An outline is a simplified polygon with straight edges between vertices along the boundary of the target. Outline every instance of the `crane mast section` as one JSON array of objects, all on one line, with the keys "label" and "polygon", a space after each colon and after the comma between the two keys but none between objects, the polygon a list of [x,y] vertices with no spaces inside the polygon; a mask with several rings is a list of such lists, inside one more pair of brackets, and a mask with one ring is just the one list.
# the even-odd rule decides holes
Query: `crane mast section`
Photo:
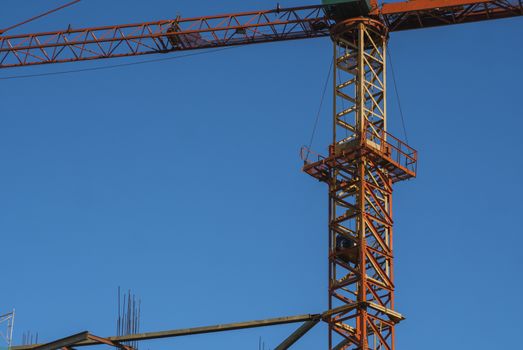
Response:
[{"label": "crane mast section", "polygon": [[329,209],[329,273],[328,286],[329,310],[337,310],[326,321],[329,325],[329,349],[394,350],[394,326],[404,318],[395,310],[394,297],[393,231],[392,194],[393,183],[416,177],[417,151],[387,132],[386,79],[386,51],[388,35],[385,26],[380,22],[369,19],[359,18],[339,23],[331,30],[334,43],[334,76],[333,137],[327,157],[309,158],[311,152],[306,150],[303,171],[328,185]]},{"label": "crane mast section", "polygon": [[[329,36],[335,20],[327,14],[332,5],[316,5],[300,7],[192,18],[179,18],[168,20],[130,24],[84,28],[68,28],[63,30],[14,35],[6,35],[0,31],[0,68],[81,61],[210,48],[322,37]],[[387,4],[371,9],[367,16],[384,23],[389,32],[510,17],[523,15],[523,6],[521,0],[415,0]]]}]

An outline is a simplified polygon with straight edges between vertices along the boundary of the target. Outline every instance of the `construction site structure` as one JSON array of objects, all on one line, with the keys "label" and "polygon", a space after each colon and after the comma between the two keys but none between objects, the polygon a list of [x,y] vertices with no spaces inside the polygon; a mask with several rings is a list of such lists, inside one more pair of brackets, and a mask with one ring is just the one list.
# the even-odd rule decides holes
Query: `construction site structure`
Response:
[{"label": "construction site structure", "polygon": [[[378,5],[376,1],[356,0],[326,0],[320,5],[286,8],[193,18],[183,18],[134,24],[107,26],[15,35],[0,34],[0,68],[13,67],[120,57],[330,36],[333,42],[334,77],[333,81],[334,99],[332,126],[332,143],[324,157],[308,149],[302,150],[305,172],[328,186],[329,208],[329,243],[328,310],[320,315],[295,318],[306,323],[276,349],[286,349],[320,320],[327,322],[329,330],[328,349],[391,350],[395,349],[395,325],[405,318],[396,309],[395,302],[392,195],[394,183],[416,177],[417,151],[387,131],[386,74],[387,41],[391,32],[511,17],[523,15],[523,6],[520,0],[416,0]],[[73,344],[94,344],[98,340],[83,332]],[[142,340],[148,336],[111,337],[111,342]],[[250,326],[266,324],[261,321]]]},{"label": "construction site structure", "polygon": [[417,152],[407,145],[387,132],[386,97],[386,44],[388,36],[386,27],[380,22],[367,18],[352,18],[338,23],[331,29],[334,46],[334,112],[333,137],[328,156],[312,161],[305,160],[304,172],[328,184],[329,207],[329,309],[345,307],[343,311],[329,319],[329,348],[342,347],[369,349],[394,348],[394,325],[404,318],[395,310],[394,303],[392,208],[392,183],[416,176]]},{"label": "construction site structure", "polygon": [[0,336],[5,343],[7,350],[11,348],[13,344],[14,323],[15,321],[15,309],[12,311],[4,315],[0,315],[0,325],[1,327],[0,332]]}]

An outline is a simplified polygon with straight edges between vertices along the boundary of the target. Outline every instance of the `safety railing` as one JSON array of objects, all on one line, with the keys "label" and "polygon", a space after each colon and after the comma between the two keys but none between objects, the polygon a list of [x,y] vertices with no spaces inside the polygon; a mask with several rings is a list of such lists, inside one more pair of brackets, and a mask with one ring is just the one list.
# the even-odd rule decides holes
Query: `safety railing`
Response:
[{"label": "safety railing", "polygon": [[387,132],[383,132],[383,136],[378,136],[369,129],[367,128],[365,135],[365,140],[367,145],[377,150],[384,156],[400,166],[414,173],[417,171],[417,151],[406,143]]},{"label": "safety railing", "polygon": [[305,164],[309,164],[321,161],[327,158],[324,156],[311,150],[310,148],[306,146],[302,146],[300,150],[300,156],[302,160],[303,160]]},{"label": "safety railing", "polygon": [[[377,135],[367,128],[363,140],[355,144],[362,146],[378,155],[384,161],[380,164],[388,169],[397,179],[403,179],[415,176],[417,169],[417,151],[406,143],[399,139],[389,133],[385,132],[381,135]],[[312,164],[316,172],[322,171],[326,171],[328,167],[332,165],[335,160],[321,155],[311,150],[310,148],[303,146],[300,152],[301,158],[304,162],[305,166]]]}]

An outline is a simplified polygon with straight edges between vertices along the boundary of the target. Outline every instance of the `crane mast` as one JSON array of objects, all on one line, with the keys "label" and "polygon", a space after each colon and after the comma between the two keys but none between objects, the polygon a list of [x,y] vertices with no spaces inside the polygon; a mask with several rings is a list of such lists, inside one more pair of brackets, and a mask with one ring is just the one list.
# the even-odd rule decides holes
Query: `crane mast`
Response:
[{"label": "crane mast", "polygon": [[395,303],[392,196],[394,183],[416,177],[417,151],[387,132],[386,73],[387,44],[389,32],[517,16],[523,15],[521,0],[417,0],[381,5],[363,0],[348,1],[328,0],[321,5],[213,16],[119,25],[6,36],[0,33],[0,68],[69,62],[278,41],[330,36],[333,42],[333,61],[334,68],[333,91],[332,142],[325,157],[303,149],[304,161],[303,171],[327,185],[329,202],[328,295],[329,310],[322,314],[329,328],[329,350],[353,349],[364,350],[395,350],[395,327],[404,317],[396,309]]},{"label": "crane mast", "polygon": [[[334,46],[334,92],[333,137],[328,156],[324,158],[320,156],[314,160],[305,159],[304,171],[319,180],[327,183],[329,200],[329,274],[328,287],[329,309],[334,311],[327,321],[329,325],[329,349],[394,349],[394,326],[404,318],[394,307],[394,295],[392,209],[392,183],[414,177],[416,173],[417,152],[387,132],[386,89],[386,45],[388,37],[387,27],[377,21],[362,17],[341,21],[331,29]],[[310,154],[309,149],[301,154]]]}]

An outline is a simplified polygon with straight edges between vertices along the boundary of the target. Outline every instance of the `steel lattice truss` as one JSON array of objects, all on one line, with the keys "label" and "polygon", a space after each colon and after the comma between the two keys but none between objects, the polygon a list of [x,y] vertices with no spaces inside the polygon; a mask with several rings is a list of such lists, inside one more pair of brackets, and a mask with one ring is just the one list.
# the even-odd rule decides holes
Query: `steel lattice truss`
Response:
[{"label": "steel lattice truss", "polygon": [[[390,213],[391,181],[389,175],[365,156],[352,159],[332,169],[332,181],[329,185],[330,209],[330,270],[329,289],[331,309],[345,304],[356,305],[360,302],[371,301],[393,310],[392,257],[391,245],[392,223]],[[382,140],[385,132],[385,50],[386,34],[377,32],[373,27],[357,22],[341,27],[336,46],[335,88],[336,92],[335,115],[336,126],[334,134],[335,154],[358,146],[361,135],[368,134],[370,140]],[[330,323],[331,337],[331,346],[347,341],[357,346],[370,342],[373,335],[374,348],[391,348],[393,325],[387,317],[357,307],[334,317]],[[342,336],[336,341],[335,333]]]},{"label": "steel lattice truss", "polygon": [[333,30],[335,57],[335,77],[334,136],[329,157],[305,165],[304,171],[327,183],[329,187],[329,310],[340,310],[329,319],[329,348],[388,349],[394,349],[394,325],[403,318],[394,308],[393,256],[392,245],[392,183],[415,175],[416,152],[386,132],[386,84],[385,77],[387,32],[385,27],[376,21],[359,19],[338,24]]},{"label": "steel lattice truss", "polygon": [[[415,0],[378,5],[376,1],[371,0],[371,9],[366,18],[339,18],[334,7],[321,5],[193,18],[179,18],[154,22],[75,29],[16,35],[6,35],[0,31],[0,68],[80,61],[280,41],[331,36],[334,42],[335,77],[334,82],[335,103],[333,121],[333,139],[328,156],[309,161],[310,149],[306,153],[304,171],[329,186],[329,310],[319,315],[242,323],[230,325],[136,335],[140,340],[260,326],[301,321],[306,322],[276,349],[285,350],[322,319],[329,324],[329,349],[394,350],[394,327],[403,317],[395,311],[394,298],[392,183],[414,177],[416,173],[417,152],[387,132],[386,87],[386,44],[389,32],[479,21],[523,15],[523,0]],[[108,344],[117,346],[123,338],[97,339],[85,332],[79,335],[90,340],[76,345]]]},{"label": "steel lattice truss", "polygon": [[347,29],[344,24],[335,27],[334,35],[341,31],[335,46],[335,89],[336,101],[335,128],[332,141],[340,147],[355,139],[358,135],[367,132],[369,137],[377,142],[385,136],[385,118],[386,114],[385,95],[386,78],[385,71],[385,48],[382,38],[386,33],[376,33],[371,27],[356,31],[352,27]]},{"label": "steel lattice truss", "polygon": [[[322,5],[301,7],[192,18],[178,18],[160,21],[86,28],[71,28],[55,31],[15,35],[6,35],[0,31],[0,68],[112,58],[179,51],[289,40],[323,37],[330,35],[330,29],[334,22],[327,14],[327,7]],[[387,4],[372,9],[368,17],[386,23],[389,31],[396,31],[517,16],[523,14],[523,6],[521,0],[418,0]]]},{"label": "steel lattice truss", "polygon": [[0,36],[0,67],[7,67],[89,60],[102,58],[132,56],[167,52],[209,48],[286,40],[329,36],[329,22],[321,5],[288,9],[251,12],[219,16],[168,20],[162,21],[79,29],[70,28],[62,31],[37,33],[28,35]]}]

